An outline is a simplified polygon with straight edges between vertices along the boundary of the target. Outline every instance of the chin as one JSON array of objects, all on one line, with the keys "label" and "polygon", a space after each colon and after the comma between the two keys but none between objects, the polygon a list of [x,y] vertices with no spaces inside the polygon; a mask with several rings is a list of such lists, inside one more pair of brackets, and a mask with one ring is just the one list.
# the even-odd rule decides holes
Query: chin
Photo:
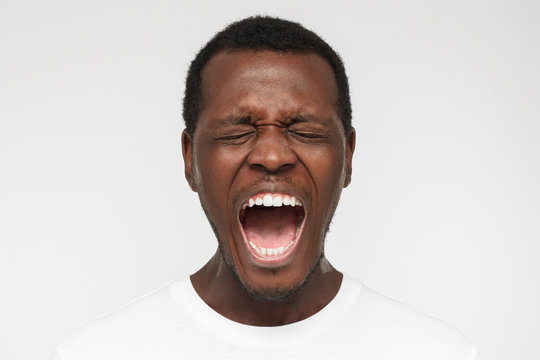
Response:
[{"label": "chin", "polygon": [[293,297],[298,291],[302,286],[304,282],[296,287],[290,288],[271,288],[251,289],[247,287],[244,287],[247,292],[254,300],[262,302],[275,302],[273,303],[285,302]]},{"label": "chin", "polygon": [[227,255],[220,244],[219,248],[222,259],[228,269],[248,295],[256,301],[267,302],[285,302],[290,299],[300,291],[308,282],[324,257],[323,251],[315,260],[304,275],[296,279],[291,279],[284,273],[285,269],[260,269],[263,273],[259,274],[255,273],[240,275],[234,262],[231,257]]}]

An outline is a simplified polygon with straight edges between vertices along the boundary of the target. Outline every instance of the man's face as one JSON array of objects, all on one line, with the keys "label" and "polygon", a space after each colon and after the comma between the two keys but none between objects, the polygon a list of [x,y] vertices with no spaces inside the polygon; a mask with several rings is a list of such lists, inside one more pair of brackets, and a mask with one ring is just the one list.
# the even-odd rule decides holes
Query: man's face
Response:
[{"label": "man's face", "polygon": [[198,192],[201,203],[220,243],[223,259],[250,294],[273,300],[286,296],[303,284],[322,256],[325,235],[343,187],[349,184],[352,154],[354,147],[354,132],[346,137],[337,112],[337,89],[333,72],[326,60],[315,54],[284,54],[268,51],[219,52],[209,62],[202,72],[202,89],[204,105],[192,140],[184,133],[184,153],[186,164],[186,176],[193,190]]}]

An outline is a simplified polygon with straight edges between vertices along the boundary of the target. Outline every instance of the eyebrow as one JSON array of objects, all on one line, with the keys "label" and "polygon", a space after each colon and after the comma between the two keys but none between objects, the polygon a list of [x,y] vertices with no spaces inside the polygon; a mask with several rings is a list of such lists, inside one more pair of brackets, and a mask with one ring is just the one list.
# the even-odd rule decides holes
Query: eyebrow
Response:
[{"label": "eyebrow", "polygon": [[287,120],[289,120],[291,125],[297,123],[305,123],[312,124],[320,126],[327,127],[329,126],[329,121],[328,121],[323,117],[318,116],[310,113],[306,113],[302,114],[296,114],[288,116],[287,115]]},{"label": "eyebrow", "polygon": [[[311,114],[300,114],[291,114],[284,117],[291,125],[295,123],[307,123],[326,124],[321,118]],[[242,114],[240,115],[236,114],[232,114],[225,117],[220,121],[220,125],[243,125],[250,124],[253,120],[253,116],[250,114]]]},{"label": "eyebrow", "polygon": [[320,120],[316,117],[312,115],[308,114],[302,115],[298,114],[296,115],[292,115],[287,117],[288,120],[291,120],[292,123],[299,123],[316,122],[320,122]]},{"label": "eyebrow", "polygon": [[220,121],[221,126],[222,125],[226,124],[235,125],[240,125],[249,124],[253,116],[249,115],[228,115]]}]

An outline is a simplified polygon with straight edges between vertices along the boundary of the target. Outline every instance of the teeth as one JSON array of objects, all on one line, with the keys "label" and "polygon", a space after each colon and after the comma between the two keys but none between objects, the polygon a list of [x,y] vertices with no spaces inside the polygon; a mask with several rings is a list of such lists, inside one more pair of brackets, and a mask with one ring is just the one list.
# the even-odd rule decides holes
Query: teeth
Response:
[{"label": "teeth", "polygon": [[[275,207],[288,206],[302,206],[301,201],[292,196],[284,194],[270,194],[257,194],[251,197],[242,205],[242,209],[255,206]],[[256,245],[253,241],[248,241],[250,249],[252,247],[254,252],[261,256],[270,257],[278,256],[284,254],[289,248],[295,244],[304,218],[303,216],[297,216],[296,230],[295,237],[286,245],[275,248],[266,248]]]},{"label": "teeth", "polygon": [[273,204],[273,200],[271,196],[269,195],[265,195],[263,199],[263,205],[266,207],[271,207]]},{"label": "teeth", "polygon": [[249,244],[258,254],[266,256],[275,256],[283,254],[289,247],[293,245],[294,241],[292,241],[288,244],[285,246],[281,246],[277,248],[266,248],[260,247],[260,248],[251,241],[249,241]]},{"label": "teeth", "polygon": [[255,205],[260,206],[262,205],[266,207],[297,206],[302,206],[301,202],[293,196],[283,195],[271,195],[267,194],[262,197],[259,194],[258,196],[249,198],[242,206],[242,209],[246,209],[248,207],[252,207]]},{"label": "teeth", "polygon": [[[293,196],[282,194],[257,194],[248,199],[242,206],[242,209],[246,209],[247,207],[260,206],[262,205],[266,207],[297,206],[302,206],[301,202]],[[276,248],[268,248],[260,247],[253,242],[249,240],[249,247],[254,249],[253,251],[262,256],[268,257],[279,256],[285,252],[294,244],[299,232],[303,218],[301,215],[297,219],[295,239],[292,240],[284,246],[280,246]]]}]

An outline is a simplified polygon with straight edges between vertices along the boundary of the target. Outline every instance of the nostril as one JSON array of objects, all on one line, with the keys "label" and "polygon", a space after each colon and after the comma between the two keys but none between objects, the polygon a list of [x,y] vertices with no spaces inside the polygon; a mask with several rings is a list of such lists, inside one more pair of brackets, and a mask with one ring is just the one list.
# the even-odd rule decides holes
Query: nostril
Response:
[{"label": "nostril", "polygon": [[265,170],[265,167],[261,164],[256,163],[254,164],[250,164],[251,167],[258,170]]},{"label": "nostril", "polygon": [[294,163],[282,163],[278,164],[260,163],[253,163],[249,165],[254,169],[258,171],[262,171],[270,173],[274,173],[281,172],[285,171],[294,167]]}]

